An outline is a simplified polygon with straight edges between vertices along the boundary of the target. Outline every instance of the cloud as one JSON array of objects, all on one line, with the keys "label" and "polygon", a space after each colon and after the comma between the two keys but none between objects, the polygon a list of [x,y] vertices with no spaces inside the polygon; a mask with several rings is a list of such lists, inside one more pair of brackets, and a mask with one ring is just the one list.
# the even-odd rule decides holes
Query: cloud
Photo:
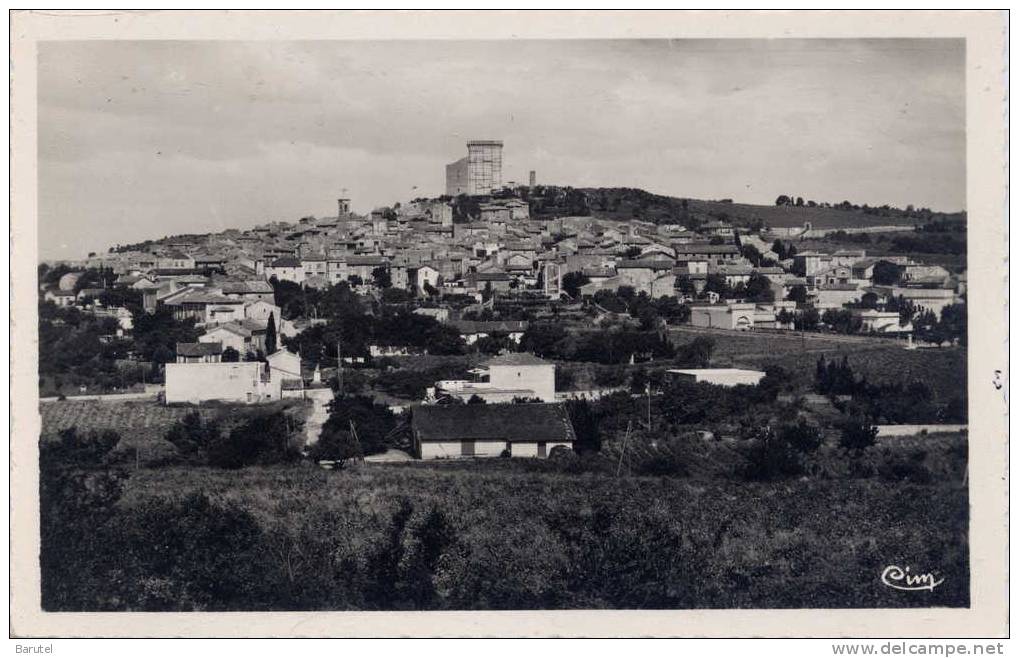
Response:
[{"label": "cloud", "polygon": [[717,40],[577,41],[248,42],[150,41],[51,42],[41,45],[39,63],[40,234],[43,255],[68,256],[109,246],[108,236],[139,239],[167,233],[249,225],[271,219],[328,213],[343,187],[361,209],[407,199],[415,185],[424,193],[442,192],[444,164],[461,156],[468,137],[503,138],[507,179],[523,180],[535,168],[541,181],[565,184],[641,186],[660,193],[768,202],[781,192],[825,199],[958,209],[964,206],[964,51],[960,41]]}]

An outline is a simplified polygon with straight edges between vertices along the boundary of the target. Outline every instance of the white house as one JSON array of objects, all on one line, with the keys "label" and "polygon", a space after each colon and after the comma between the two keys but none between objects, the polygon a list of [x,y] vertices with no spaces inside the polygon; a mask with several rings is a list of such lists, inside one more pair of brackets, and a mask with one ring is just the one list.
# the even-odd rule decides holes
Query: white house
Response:
[{"label": "white house", "polygon": [[690,305],[690,324],[699,327],[714,327],[732,330],[750,330],[754,325],[756,310],[756,303],[738,303],[732,302],[727,304],[695,305]]},{"label": "white house", "polygon": [[497,389],[521,389],[533,392],[533,396],[547,402],[555,402],[555,364],[528,353],[510,353],[492,358],[485,364],[488,368],[490,387]]},{"label": "white house", "polygon": [[165,366],[165,403],[198,403],[212,400],[251,403],[280,399],[280,382],[266,376],[262,362],[213,362],[209,363],[170,363]]},{"label": "white house", "polygon": [[199,337],[199,343],[220,343],[224,350],[229,347],[237,351],[242,358],[249,352],[255,351],[252,341],[252,332],[239,323],[233,322],[214,326],[207,330],[205,334]]},{"label": "white house", "polygon": [[419,293],[424,293],[426,284],[434,288],[438,288],[441,275],[438,269],[429,265],[422,265],[415,270],[415,285]]},{"label": "white house", "polygon": [[303,388],[300,356],[283,349],[269,356],[267,365],[260,362],[221,362],[218,357],[222,347],[219,343],[198,343],[194,344],[178,344],[178,363],[167,364],[165,372],[165,403],[197,403],[215,400],[233,402],[256,403],[280,400],[283,388]]},{"label": "white house", "polygon": [[762,371],[749,370],[732,368],[709,368],[705,369],[670,369],[666,371],[669,376],[695,383],[704,382],[721,386],[730,387],[741,385],[757,386],[766,374]]},{"label": "white house", "polygon": [[289,281],[297,283],[302,283],[305,278],[304,268],[302,262],[296,258],[286,256],[278,258],[264,268],[265,275],[267,279],[275,278],[279,281]]},{"label": "white house", "polygon": [[511,341],[518,344],[529,325],[526,321],[474,321],[460,320],[450,322],[450,325],[457,329],[467,345],[472,345],[482,338],[488,337],[494,334],[499,335],[504,335]]}]

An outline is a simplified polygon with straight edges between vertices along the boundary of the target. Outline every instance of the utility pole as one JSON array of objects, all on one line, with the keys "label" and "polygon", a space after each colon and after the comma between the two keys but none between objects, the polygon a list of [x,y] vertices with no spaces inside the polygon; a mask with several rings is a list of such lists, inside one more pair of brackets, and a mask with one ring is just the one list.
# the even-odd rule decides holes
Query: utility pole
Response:
[{"label": "utility pole", "polygon": [[620,475],[621,468],[627,445],[632,423],[628,422],[626,433],[624,437],[624,441],[621,452],[619,461],[617,465],[616,478]]},{"label": "utility pole", "polygon": [[341,398],[344,394],[343,385],[342,354],[342,336],[338,334],[337,339],[337,372],[338,394]]},{"label": "utility pole", "polygon": [[651,383],[649,379],[646,386],[647,398],[647,427],[650,432],[652,427],[651,416]]},{"label": "utility pole", "polygon": [[364,463],[364,456],[363,449],[359,440],[353,420],[350,420],[349,422],[351,433],[357,447],[358,458],[360,462]]}]

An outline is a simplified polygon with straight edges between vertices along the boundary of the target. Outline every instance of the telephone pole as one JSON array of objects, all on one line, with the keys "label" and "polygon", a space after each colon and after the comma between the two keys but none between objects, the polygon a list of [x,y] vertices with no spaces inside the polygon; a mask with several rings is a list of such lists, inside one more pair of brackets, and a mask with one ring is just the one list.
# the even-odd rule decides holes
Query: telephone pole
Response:
[{"label": "telephone pole", "polygon": [[649,379],[646,387],[647,397],[647,425],[649,432],[652,428],[651,415],[651,383]]},{"label": "telephone pole", "polygon": [[632,423],[628,422],[623,444],[620,454],[619,461],[617,465],[616,477],[619,477],[623,460],[625,454]]},{"label": "telephone pole", "polygon": [[341,398],[343,395],[343,381],[342,358],[342,339],[341,335],[338,335],[336,349],[337,347],[337,372],[338,394]]}]

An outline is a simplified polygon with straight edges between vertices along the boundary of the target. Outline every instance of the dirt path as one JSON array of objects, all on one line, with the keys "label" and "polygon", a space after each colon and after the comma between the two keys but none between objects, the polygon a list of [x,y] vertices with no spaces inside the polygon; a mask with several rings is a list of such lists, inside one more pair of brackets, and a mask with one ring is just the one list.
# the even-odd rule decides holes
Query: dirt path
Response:
[{"label": "dirt path", "polygon": [[305,392],[306,397],[312,401],[312,409],[305,423],[305,445],[308,446],[317,442],[321,434],[323,424],[327,421],[329,416],[328,405],[333,399],[333,393],[331,388],[325,388],[321,389],[311,389]]}]

